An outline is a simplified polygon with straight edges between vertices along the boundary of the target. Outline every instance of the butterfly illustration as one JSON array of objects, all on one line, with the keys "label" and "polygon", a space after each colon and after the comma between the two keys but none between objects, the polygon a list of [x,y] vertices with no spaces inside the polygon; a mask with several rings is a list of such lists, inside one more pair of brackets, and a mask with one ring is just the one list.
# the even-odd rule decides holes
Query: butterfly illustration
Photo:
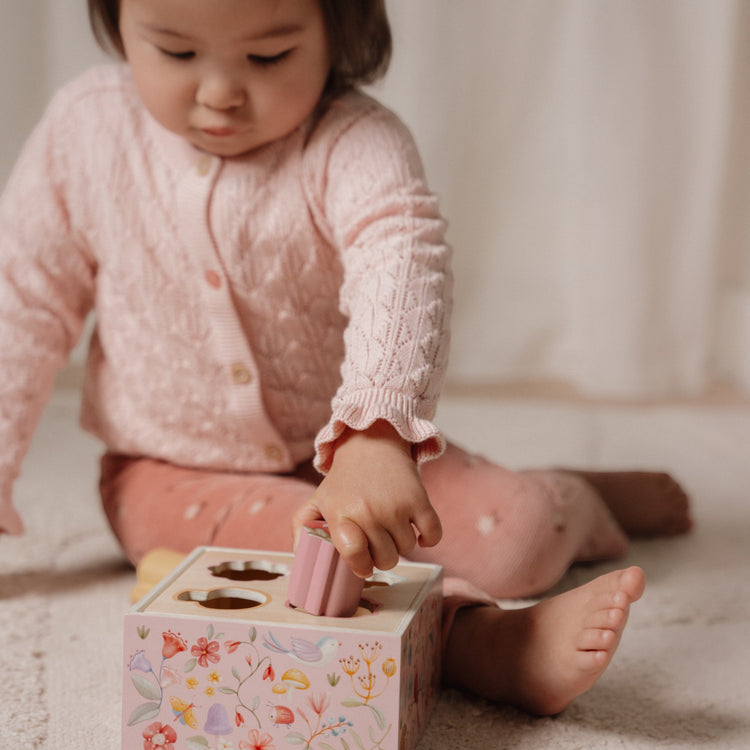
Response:
[{"label": "butterfly illustration", "polygon": [[198,727],[198,721],[193,710],[195,704],[191,703],[189,704],[174,696],[169,698],[175,717],[174,721],[179,720],[183,724],[195,729]]}]

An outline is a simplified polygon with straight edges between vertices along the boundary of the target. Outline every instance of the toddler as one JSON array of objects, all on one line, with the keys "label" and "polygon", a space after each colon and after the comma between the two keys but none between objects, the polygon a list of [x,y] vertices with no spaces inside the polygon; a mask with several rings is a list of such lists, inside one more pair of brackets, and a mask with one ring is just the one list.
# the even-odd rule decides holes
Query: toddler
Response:
[{"label": "toddler", "polygon": [[19,534],[23,527],[10,499],[13,482],[50,388],[92,309],[97,313],[83,388],[82,425],[104,441],[100,490],[108,519],[125,553],[134,563],[155,546],[185,551],[204,544],[287,550],[304,522],[323,517],[343,558],[360,577],[395,565],[400,556],[444,565],[444,674],[446,682],[544,715],[560,711],[598,679],[614,653],[632,603],[642,595],[645,574],[636,566],[602,576],[581,587],[522,610],[502,611],[494,598],[535,596],[552,586],[574,561],[614,558],[626,553],[628,533],[678,533],[689,528],[686,496],[670,476],[650,473],[511,472],[446,443],[432,422],[447,358],[451,281],[444,226],[409,133],[393,114],[357,89],[386,71],[391,37],[381,0],[88,0],[97,37],[119,55],[123,63],[91,70],[59,92],[30,138],[4,191],[0,211],[0,530]]}]

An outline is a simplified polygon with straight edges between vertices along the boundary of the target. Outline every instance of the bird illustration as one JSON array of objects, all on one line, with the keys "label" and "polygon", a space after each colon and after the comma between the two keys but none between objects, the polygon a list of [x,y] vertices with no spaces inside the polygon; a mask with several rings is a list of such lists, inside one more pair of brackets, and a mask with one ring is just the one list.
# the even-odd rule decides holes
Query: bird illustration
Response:
[{"label": "bird illustration", "polygon": [[290,640],[290,647],[283,646],[270,631],[263,639],[263,646],[276,653],[284,654],[301,663],[313,667],[317,667],[325,665],[336,657],[339,645],[338,640],[330,636],[320,638],[316,643],[292,636]]}]

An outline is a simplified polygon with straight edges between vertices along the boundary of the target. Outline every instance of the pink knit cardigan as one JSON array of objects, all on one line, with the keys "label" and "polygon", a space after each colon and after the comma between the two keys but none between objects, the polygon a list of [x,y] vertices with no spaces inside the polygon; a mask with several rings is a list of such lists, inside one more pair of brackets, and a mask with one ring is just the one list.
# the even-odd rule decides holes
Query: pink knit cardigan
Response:
[{"label": "pink knit cardigan", "polygon": [[380,418],[390,421],[415,447],[418,461],[440,454],[444,443],[432,421],[446,365],[451,282],[448,250],[436,199],[427,190],[420,160],[410,135],[393,114],[365,95],[354,92],[333,103],[324,116],[248,156],[226,160],[205,154],[158,126],[141,107],[126,66],[107,66],[85,74],[57,94],[24,149],[0,201],[0,530],[19,533],[23,525],[12,504],[12,485],[57,373],[79,336],[88,313],[94,309],[97,322],[88,357],[81,419],[83,427],[99,437],[111,452],[155,457],[187,466],[246,471],[284,472],[313,454],[321,471],[329,469],[335,441],[346,425],[360,430]]}]

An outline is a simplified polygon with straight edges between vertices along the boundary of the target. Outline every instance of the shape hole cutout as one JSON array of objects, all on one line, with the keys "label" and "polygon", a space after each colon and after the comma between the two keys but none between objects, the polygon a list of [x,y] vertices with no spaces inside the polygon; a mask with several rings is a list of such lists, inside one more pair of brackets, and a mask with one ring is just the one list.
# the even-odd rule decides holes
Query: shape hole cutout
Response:
[{"label": "shape hole cutout", "polygon": [[272,581],[289,574],[289,566],[262,561],[229,561],[208,568],[213,577],[245,582],[258,581]]},{"label": "shape hole cutout", "polygon": [[[357,617],[371,615],[376,613],[381,609],[381,604],[372,600],[365,598],[361,598],[358,603],[356,611],[351,617]],[[286,602],[286,606],[291,610],[309,614],[304,608],[294,606],[288,602]],[[344,620],[349,619],[348,617],[341,617],[340,619]]]},{"label": "shape hole cutout", "polygon": [[266,604],[269,600],[268,596],[260,592],[244,589],[221,588],[208,591],[183,591],[177,597],[178,601],[194,602],[205,608],[221,610],[231,610],[248,609]]},{"label": "shape hole cutout", "polygon": [[[381,605],[373,601],[368,599],[362,598],[359,602],[357,611],[364,610],[371,614],[375,614],[379,610]],[[381,585],[388,585],[386,584],[378,584]]]},{"label": "shape hole cutout", "polygon": [[372,587],[386,587],[401,583],[405,583],[407,579],[402,576],[386,571],[376,570],[369,578],[365,579],[364,586],[365,588]]}]

